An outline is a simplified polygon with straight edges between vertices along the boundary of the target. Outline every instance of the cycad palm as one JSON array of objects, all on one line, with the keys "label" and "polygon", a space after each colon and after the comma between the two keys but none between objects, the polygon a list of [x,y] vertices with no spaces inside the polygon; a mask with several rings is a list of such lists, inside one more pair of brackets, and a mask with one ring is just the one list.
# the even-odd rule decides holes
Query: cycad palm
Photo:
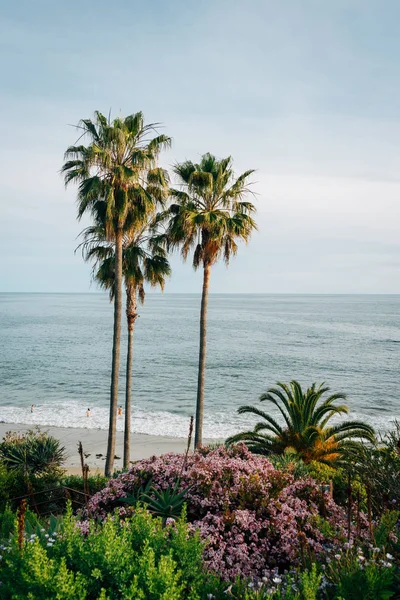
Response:
[{"label": "cycad palm", "polygon": [[[155,131],[155,125],[145,125],[143,114],[139,112],[123,119],[118,117],[112,121],[96,111],[94,120],[83,119],[78,126],[82,133],[80,140],[83,136],[89,140],[87,145],[75,145],[68,148],[65,154],[66,161],[61,171],[65,174],[65,185],[74,182],[78,184],[78,220],[87,212],[97,223],[104,218],[106,238],[115,245],[114,322],[108,444],[105,471],[108,476],[112,474],[115,451],[116,425],[118,398],[118,382],[120,362],[120,348],[122,301],[122,255],[123,235],[136,225],[135,220],[141,211],[143,215],[153,208],[160,195],[160,190],[165,186],[164,171],[156,167],[157,158],[161,149],[170,145],[170,138],[161,135],[151,138]],[[135,205],[135,211],[130,210]]]},{"label": "cycad palm", "polygon": [[235,179],[232,167],[231,157],[219,161],[212,154],[205,154],[199,164],[188,161],[175,165],[174,172],[178,178],[181,189],[175,189],[171,191],[173,202],[168,211],[160,216],[161,221],[167,221],[166,234],[169,247],[181,247],[184,260],[193,250],[193,265],[195,269],[203,267],[203,283],[200,324],[200,339],[195,437],[195,447],[201,447],[204,405],[204,387],[206,356],[206,324],[209,284],[211,268],[222,256],[227,266],[232,255],[236,254],[239,240],[247,242],[256,226],[252,216],[256,208],[244,199],[249,193],[248,177],[254,172],[250,169]]},{"label": "cycad palm", "polygon": [[[126,293],[126,310],[128,334],[128,341],[126,371],[124,446],[123,468],[130,468],[130,443],[132,376],[133,345],[134,327],[137,316],[137,305],[139,301],[143,305],[145,298],[144,283],[164,289],[165,279],[172,272],[164,249],[155,242],[155,238],[149,234],[148,225],[153,216],[148,215],[136,229],[124,236],[123,245],[123,275]],[[85,229],[83,233],[84,240],[82,247],[85,260],[94,260],[94,278],[102,287],[109,290],[111,300],[115,300],[114,288],[115,270],[114,247],[107,242],[104,227],[100,225]]]},{"label": "cycad palm", "polygon": [[269,402],[277,408],[284,420],[283,426],[267,412],[254,406],[243,406],[237,411],[241,414],[250,414],[261,417],[262,421],[256,424],[253,430],[240,433],[227,439],[227,443],[244,441],[253,452],[260,454],[282,454],[287,451],[294,452],[307,463],[313,460],[329,464],[340,460],[347,449],[356,447],[359,440],[375,441],[374,429],[363,422],[355,421],[347,421],[333,425],[328,424],[333,416],[349,413],[346,404],[334,404],[338,401],[347,399],[344,394],[338,393],[322,398],[330,389],[324,384],[317,386],[316,382],[304,392],[297,381],[291,381],[290,384],[277,383],[277,387],[271,388],[259,397],[261,402]]}]

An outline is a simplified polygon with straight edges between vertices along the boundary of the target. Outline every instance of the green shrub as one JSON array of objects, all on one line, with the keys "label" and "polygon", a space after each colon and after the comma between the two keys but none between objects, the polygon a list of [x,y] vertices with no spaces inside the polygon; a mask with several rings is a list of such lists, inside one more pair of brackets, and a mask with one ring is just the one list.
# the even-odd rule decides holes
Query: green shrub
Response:
[{"label": "green shrub", "polygon": [[392,561],[387,558],[391,554],[385,554],[383,549],[375,548],[367,552],[353,547],[345,550],[327,565],[326,574],[327,580],[331,585],[331,589],[335,591],[328,597],[334,600],[389,600],[395,597],[394,582],[395,568]]},{"label": "green shrub", "polygon": [[[94,475],[89,475],[88,478],[89,493],[92,495],[103,489],[107,484],[109,478],[99,474]],[[65,486],[84,493],[84,483],[82,475],[64,475],[61,479],[60,483]]]},{"label": "green shrub", "polygon": [[1,591],[5,598],[22,599],[29,598],[88,599],[177,600],[201,600],[206,578],[203,573],[202,547],[198,534],[190,534],[183,517],[173,526],[163,527],[161,520],[153,518],[143,509],[139,508],[131,518],[121,522],[115,516],[111,516],[101,525],[92,521],[79,525],[69,509],[58,531],[41,539],[35,533],[27,537],[21,553],[18,549],[15,533],[9,551],[4,552],[0,567]]},{"label": "green shrub", "polygon": [[[50,534],[59,528],[59,523],[62,519],[62,517],[56,517],[52,515],[46,519],[41,519],[33,512],[27,508],[24,519],[25,525],[25,532],[28,537],[32,534],[38,535],[40,537],[45,541],[45,527]],[[8,504],[0,514],[0,543],[6,544],[15,533],[17,513],[11,509]]]},{"label": "green shrub", "polygon": [[21,551],[18,547],[15,514],[8,509],[0,517],[0,532],[11,527],[12,539],[8,537],[0,565],[1,597],[17,600],[77,599],[88,600],[224,600],[229,597],[238,600],[378,600],[396,599],[394,576],[398,550],[393,532],[399,513],[387,513],[375,530],[381,546],[370,549],[368,543],[363,551],[352,544],[347,544],[341,553],[327,552],[326,564],[314,563],[307,569],[281,573],[276,568],[254,582],[244,577],[228,584],[216,574],[207,573],[202,556],[203,546],[197,533],[193,533],[185,520],[185,514],[173,525],[163,526],[161,518],[154,518],[144,509],[139,507],[131,517],[121,520],[116,512],[101,523],[92,520],[79,522],[73,515],[70,506],[64,518],[51,517],[46,526],[27,510],[25,540]]},{"label": "green shrub", "polygon": [[393,430],[382,436],[379,443],[375,445],[362,445],[358,447],[357,451],[351,452],[347,458],[351,469],[352,478],[356,477],[369,493],[373,515],[379,517],[387,509],[400,506],[400,423],[395,421]]},{"label": "green shrub", "polygon": [[[348,498],[348,475],[344,466],[340,466],[336,467],[315,461],[306,464],[296,455],[288,453],[283,455],[272,455],[269,457],[275,468],[293,475],[296,479],[308,476],[312,478],[318,483],[328,485],[332,480],[333,488],[333,497],[336,503],[342,506],[347,506]],[[367,510],[367,497],[366,486],[357,478],[355,471],[351,478],[351,487],[353,503],[360,497],[360,508],[363,512]]]},{"label": "green shrub", "polygon": [[0,444],[0,462],[8,474],[14,474],[19,485],[24,484],[24,493],[35,491],[42,489],[47,485],[59,481],[63,472],[61,466],[65,458],[65,450],[57,439],[38,429],[34,429],[22,434],[11,432],[7,432]]},{"label": "green shrub", "polygon": [[11,510],[9,505],[6,505],[4,509],[0,514],[0,542],[7,542],[14,531],[15,519],[16,517],[14,511]]},{"label": "green shrub", "polygon": [[23,495],[26,489],[25,481],[14,471],[8,471],[4,465],[0,461],[0,511],[4,510],[7,504],[14,498]]}]

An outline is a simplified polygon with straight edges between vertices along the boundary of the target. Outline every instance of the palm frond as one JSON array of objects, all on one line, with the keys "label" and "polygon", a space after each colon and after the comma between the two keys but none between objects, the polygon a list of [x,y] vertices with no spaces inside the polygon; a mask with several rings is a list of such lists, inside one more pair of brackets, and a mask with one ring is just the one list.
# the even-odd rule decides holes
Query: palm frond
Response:
[{"label": "palm frond", "polygon": [[249,414],[261,417],[262,420],[255,425],[252,431],[244,431],[228,438],[227,443],[235,443],[243,440],[253,452],[266,455],[272,452],[280,455],[290,448],[305,462],[316,461],[328,464],[336,463],[340,464],[346,452],[359,452],[362,440],[374,444],[375,436],[373,428],[367,424],[359,421],[346,421],[333,426],[327,427],[328,422],[332,416],[347,413],[349,408],[345,405],[338,405],[334,403],[347,397],[341,393],[332,394],[324,400],[323,395],[329,392],[329,388],[323,384],[318,386],[315,382],[305,392],[298,381],[293,380],[288,384],[278,382],[276,387],[270,388],[260,396],[260,402],[268,401],[278,409],[285,423],[285,428],[270,415],[257,407],[246,405],[238,409],[239,414]]}]

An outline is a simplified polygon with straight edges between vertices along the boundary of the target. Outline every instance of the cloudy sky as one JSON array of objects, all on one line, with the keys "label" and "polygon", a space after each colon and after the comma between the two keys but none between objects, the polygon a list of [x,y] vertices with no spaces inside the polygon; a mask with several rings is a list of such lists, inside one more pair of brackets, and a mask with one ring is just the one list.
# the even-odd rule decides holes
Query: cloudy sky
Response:
[{"label": "cloudy sky", "polygon": [[[90,267],[74,254],[76,238],[83,225],[75,220],[74,188],[65,192],[59,172],[65,148],[77,139],[72,125],[97,110],[125,115],[142,109],[147,121],[163,121],[166,133],[173,137],[173,148],[162,157],[165,167],[185,158],[196,159],[207,150],[220,157],[233,155],[236,172],[255,167],[259,231],[226,270],[222,265],[214,269],[212,287],[213,292],[301,293],[400,293],[400,38],[398,34],[400,3],[396,0],[246,0],[148,0],[83,1],[5,0],[0,8],[0,206],[0,291],[71,292],[96,291],[90,284]],[[174,271],[167,292],[199,292],[202,278],[177,256],[173,260]]]}]

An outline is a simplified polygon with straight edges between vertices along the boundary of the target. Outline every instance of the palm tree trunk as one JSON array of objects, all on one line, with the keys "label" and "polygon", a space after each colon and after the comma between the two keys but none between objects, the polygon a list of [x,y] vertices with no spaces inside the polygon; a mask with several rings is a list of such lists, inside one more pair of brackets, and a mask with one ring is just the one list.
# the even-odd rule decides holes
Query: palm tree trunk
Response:
[{"label": "palm tree trunk", "polygon": [[111,381],[109,425],[107,453],[105,468],[105,476],[111,476],[113,472],[116,440],[116,428],[118,400],[118,384],[120,364],[121,321],[122,311],[122,250],[123,238],[122,231],[118,230],[116,235],[115,248],[115,280],[114,303],[114,322]]},{"label": "palm tree trunk", "polygon": [[196,409],[195,440],[195,448],[198,448],[202,446],[202,433],[203,425],[204,403],[204,386],[205,378],[206,356],[206,336],[207,314],[208,297],[210,273],[211,266],[209,265],[204,266],[203,279],[203,284],[201,308],[200,323],[200,342],[199,355],[198,378],[197,400]]},{"label": "palm tree trunk", "polygon": [[125,418],[124,437],[124,447],[123,468],[128,469],[130,465],[130,444],[131,434],[130,430],[131,420],[131,404],[132,382],[132,367],[133,353],[134,325],[137,317],[136,308],[136,288],[130,289],[127,285],[127,310],[126,310],[128,329],[128,346],[127,353],[126,376]]}]

